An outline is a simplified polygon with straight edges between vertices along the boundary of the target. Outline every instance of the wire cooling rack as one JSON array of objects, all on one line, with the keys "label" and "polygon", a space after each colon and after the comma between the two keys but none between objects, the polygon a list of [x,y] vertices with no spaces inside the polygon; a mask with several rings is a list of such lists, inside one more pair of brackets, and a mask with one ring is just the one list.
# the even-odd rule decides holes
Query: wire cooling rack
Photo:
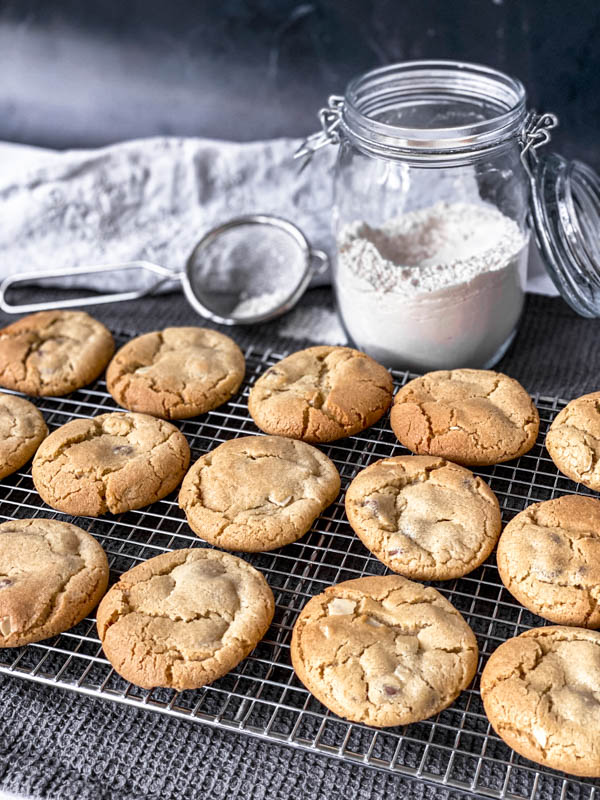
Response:
[{"label": "wire cooling rack", "polygon": [[[396,442],[387,417],[367,431],[322,448],[340,469],[343,493],[299,542],[269,553],[243,555],[267,577],[276,598],[274,622],[263,641],[237,668],[211,685],[196,691],[142,690],[119,678],[104,657],[91,616],[58,637],[17,649],[0,649],[0,672],[246,734],[489,797],[500,798],[600,798],[600,781],[576,779],[555,771],[542,769],[513,752],[492,731],[483,710],[478,688],[482,665],[493,650],[508,638],[545,622],[522,608],[502,586],[493,555],[478,569],[461,579],[433,584],[461,611],[477,635],[481,653],[477,679],[450,707],[427,721],[381,731],[341,720],[322,706],[295,677],[289,657],[290,634],[297,615],[309,598],[335,583],[368,574],[385,574],[386,568],[367,551],[348,525],[343,506],[344,490],[358,471],[377,459],[407,452]],[[144,509],[101,519],[67,517],[47,507],[35,491],[28,468],[0,482],[0,518],[49,517],[73,521],[92,533],[106,549],[111,567],[111,583],[124,571],[157,554],[177,548],[207,545],[192,533],[173,495]],[[565,493],[591,493],[559,474],[542,445],[549,424],[564,403],[555,398],[535,397],[541,418],[540,436],[532,451],[515,461],[479,471],[500,499],[504,523],[529,504]],[[190,443],[193,459],[232,437],[260,433],[247,412],[247,394],[256,377],[286,354],[252,349],[247,350],[247,376],[241,393],[224,406],[197,419],[181,422],[180,427]],[[118,409],[101,380],[92,386],[64,398],[41,398],[36,401],[51,429],[72,420]],[[402,385],[411,377],[406,373],[394,372],[395,383]]]}]

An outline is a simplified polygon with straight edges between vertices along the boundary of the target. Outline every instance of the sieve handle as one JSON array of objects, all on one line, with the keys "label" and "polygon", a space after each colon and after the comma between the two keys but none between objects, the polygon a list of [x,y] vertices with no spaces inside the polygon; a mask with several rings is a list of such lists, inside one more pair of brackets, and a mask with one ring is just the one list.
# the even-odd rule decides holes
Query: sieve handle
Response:
[{"label": "sieve handle", "polygon": [[330,259],[328,255],[325,251],[318,249],[311,249],[310,253],[313,260],[315,262],[312,268],[312,274],[317,275],[324,275],[330,267]]},{"label": "sieve handle", "polygon": [[[97,265],[74,269],[70,268],[52,271],[52,273],[36,272],[29,272],[5,278],[0,285],[0,309],[8,314],[27,313],[64,308],[87,306],[137,299],[151,294],[166,282],[181,279],[181,275],[169,269],[147,261],[135,261],[108,265]],[[93,295],[93,296],[25,304],[14,304],[6,301],[6,294],[9,289],[21,284],[38,281],[41,279],[80,276],[123,270],[140,269],[154,274],[159,277],[151,286],[142,289]]]}]

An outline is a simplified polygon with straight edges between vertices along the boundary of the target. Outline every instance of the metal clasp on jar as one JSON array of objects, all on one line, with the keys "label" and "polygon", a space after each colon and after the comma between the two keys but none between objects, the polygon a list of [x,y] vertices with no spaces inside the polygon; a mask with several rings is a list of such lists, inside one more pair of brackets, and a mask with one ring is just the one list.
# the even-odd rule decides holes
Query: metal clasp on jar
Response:
[{"label": "metal clasp on jar", "polygon": [[[319,109],[318,116],[322,129],[307,137],[302,144],[294,154],[295,160],[303,157],[304,161],[301,166],[300,172],[307,166],[315,152],[329,144],[338,144],[340,140],[339,128],[341,124],[344,105],[344,96],[332,95],[328,98],[328,106]],[[550,131],[559,125],[557,116],[551,113],[538,114],[535,110],[530,110],[526,117],[520,137],[521,151],[521,161],[529,177],[533,178],[532,160],[536,161],[537,157],[535,152],[538,148],[547,144],[551,138]]]},{"label": "metal clasp on jar", "polygon": [[540,147],[546,145],[551,139],[551,135],[550,131],[558,126],[559,122],[557,116],[551,113],[545,113],[539,114],[531,109],[528,113],[524,123],[522,133],[520,137],[521,151],[520,159],[530,179],[534,179],[532,160],[534,163],[537,159],[536,150]]},{"label": "metal clasp on jar", "polygon": [[294,159],[305,158],[300,168],[300,172],[307,166],[316,151],[329,144],[337,144],[340,140],[339,131],[344,103],[344,96],[332,95],[328,99],[328,106],[320,109],[318,113],[318,117],[321,124],[321,130],[307,137],[302,144],[294,154]]}]

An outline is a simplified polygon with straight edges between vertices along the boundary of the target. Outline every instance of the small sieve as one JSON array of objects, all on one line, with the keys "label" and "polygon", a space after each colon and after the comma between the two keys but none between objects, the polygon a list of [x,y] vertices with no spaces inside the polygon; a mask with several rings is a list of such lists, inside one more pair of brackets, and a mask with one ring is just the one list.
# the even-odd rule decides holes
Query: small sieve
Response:
[{"label": "small sieve", "polygon": [[[8,277],[0,285],[0,308],[7,313],[28,313],[53,309],[103,304],[136,299],[153,294],[172,283],[180,283],[188,302],[201,316],[225,325],[254,324],[273,319],[290,310],[304,293],[312,277],[325,271],[330,263],[325,251],[312,248],[299,228],[287,220],[271,215],[256,214],[236,218],[212,229],[200,239],[193,249],[182,271],[176,271],[144,260],[42,272],[30,272]],[[66,278],[138,270],[150,275],[150,283],[142,288],[53,301],[24,304],[11,303],[6,298],[7,291],[19,285]]]}]

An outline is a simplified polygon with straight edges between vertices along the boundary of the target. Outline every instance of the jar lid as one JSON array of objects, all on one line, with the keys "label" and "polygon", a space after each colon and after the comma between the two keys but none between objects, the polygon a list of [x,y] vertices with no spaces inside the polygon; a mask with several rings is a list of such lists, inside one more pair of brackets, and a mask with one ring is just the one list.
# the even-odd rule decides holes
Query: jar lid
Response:
[{"label": "jar lid", "polygon": [[576,312],[585,317],[600,317],[600,176],[589,166],[577,160],[568,160],[554,152],[524,162],[530,175],[532,192],[531,213],[531,223],[548,271],[561,296]]}]

